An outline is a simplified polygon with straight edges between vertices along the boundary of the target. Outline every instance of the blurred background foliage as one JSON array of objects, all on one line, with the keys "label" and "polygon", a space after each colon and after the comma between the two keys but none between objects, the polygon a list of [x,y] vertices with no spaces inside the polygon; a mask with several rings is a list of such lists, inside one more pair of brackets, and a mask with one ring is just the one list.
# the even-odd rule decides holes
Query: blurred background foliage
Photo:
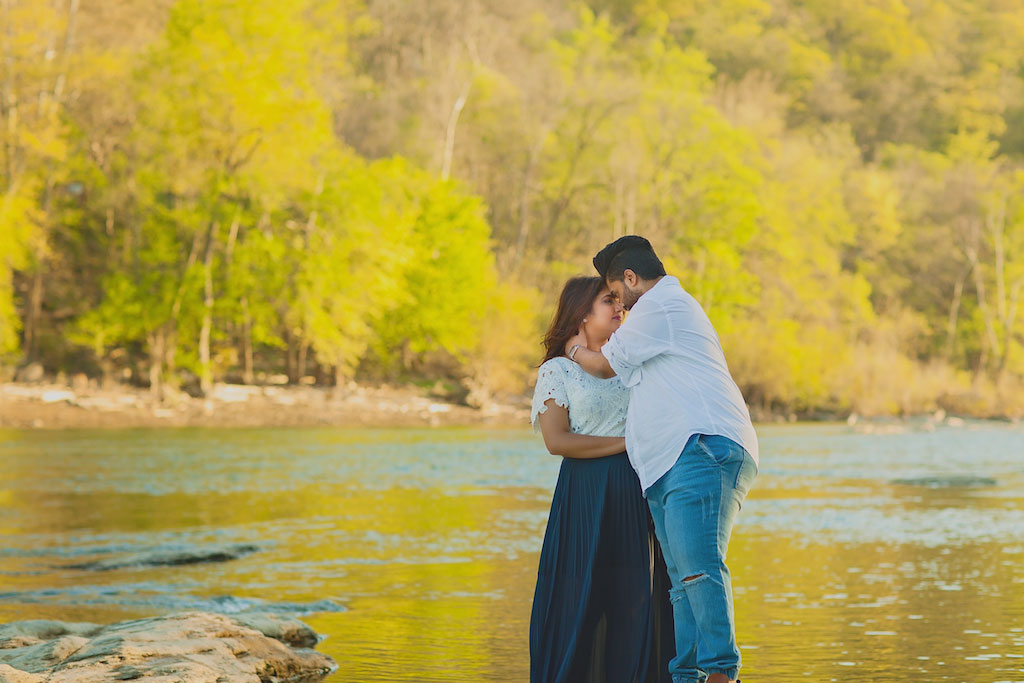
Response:
[{"label": "blurred background foliage", "polygon": [[1024,50],[1024,5],[1014,0],[522,0],[513,4],[496,0],[158,0],[86,3],[75,0],[0,0],[0,350],[8,377],[25,365],[151,387],[155,394],[184,388],[202,395],[218,381],[257,383],[277,375],[345,388],[352,380],[434,384],[475,405],[526,391],[540,356],[539,340],[564,278],[589,271],[590,256],[608,241],[627,233],[645,234],[711,315],[743,393],[759,414],[901,414],[942,409],[981,416],[1024,413]]}]

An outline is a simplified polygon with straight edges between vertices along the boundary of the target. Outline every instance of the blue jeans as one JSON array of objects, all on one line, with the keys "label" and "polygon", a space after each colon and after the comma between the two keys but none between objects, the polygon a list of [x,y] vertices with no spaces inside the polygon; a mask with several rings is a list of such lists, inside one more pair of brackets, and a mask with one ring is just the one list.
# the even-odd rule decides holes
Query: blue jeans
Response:
[{"label": "blue jeans", "polygon": [[672,584],[670,596],[673,607],[677,656],[668,665],[674,683],[703,683],[709,674],[724,673],[732,680],[737,677],[741,660],[735,637],[731,579],[725,562],[730,535],[736,516],[757,473],[757,468],[751,456],[737,443],[723,436],[696,435],[691,437],[674,466],[648,489],[646,495]]}]

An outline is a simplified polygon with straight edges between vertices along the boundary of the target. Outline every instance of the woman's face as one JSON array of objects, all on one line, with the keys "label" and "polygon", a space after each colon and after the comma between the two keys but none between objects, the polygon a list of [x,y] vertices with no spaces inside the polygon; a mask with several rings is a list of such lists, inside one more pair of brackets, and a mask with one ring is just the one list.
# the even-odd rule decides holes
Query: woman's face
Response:
[{"label": "woman's face", "polygon": [[595,299],[583,325],[587,337],[591,339],[606,339],[620,327],[623,317],[623,307],[608,288],[604,287]]}]

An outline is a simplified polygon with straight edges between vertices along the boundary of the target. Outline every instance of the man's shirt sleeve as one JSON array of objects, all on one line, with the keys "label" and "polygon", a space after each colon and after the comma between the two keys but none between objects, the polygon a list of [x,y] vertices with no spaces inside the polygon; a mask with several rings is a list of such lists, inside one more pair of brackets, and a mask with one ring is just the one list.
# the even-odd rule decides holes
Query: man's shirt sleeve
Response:
[{"label": "man's shirt sleeve", "polygon": [[641,381],[643,364],[652,358],[667,351],[671,347],[672,335],[668,317],[660,305],[635,308],[624,323],[600,350],[625,387],[633,387]]}]

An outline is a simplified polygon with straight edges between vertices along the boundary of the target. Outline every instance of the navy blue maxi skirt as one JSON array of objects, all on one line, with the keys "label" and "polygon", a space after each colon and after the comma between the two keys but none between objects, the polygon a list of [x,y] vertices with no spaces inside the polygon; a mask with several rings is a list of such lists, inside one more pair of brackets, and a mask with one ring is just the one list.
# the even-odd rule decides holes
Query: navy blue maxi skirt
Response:
[{"label": "navy blue maxi skirt", "polygon": [[669,683],[668,664],[674,654],[673,618],[669,595],[670,582],[638,479],[625,453],[594,459],[563,458],[543,542],[530,624],[530,683]]}]

